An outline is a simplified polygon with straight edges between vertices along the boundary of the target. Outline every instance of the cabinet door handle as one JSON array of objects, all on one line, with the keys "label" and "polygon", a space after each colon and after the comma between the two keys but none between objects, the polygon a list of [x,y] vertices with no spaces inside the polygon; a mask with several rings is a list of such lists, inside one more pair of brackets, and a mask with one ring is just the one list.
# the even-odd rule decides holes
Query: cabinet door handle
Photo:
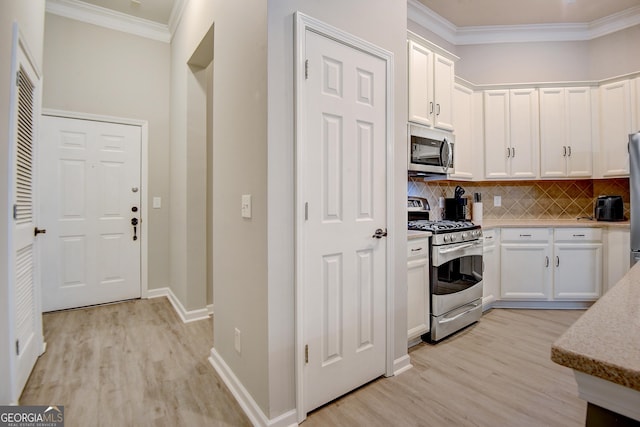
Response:
[{"label": "cabinet door handle", "polygon": [[571,146],[568,146],[568,157],[571,157],[572,152],[571,150]]},{"label": "cabinet door handle", "polygon": [[547,256],[545,256],[545,267],[549,267],[549,257]]},{"label": "cabinet door handle", "polygon": [[439,116],[441,111],[441,109],[440,104],[436,104],[437,110],[436,115]]},{"label": "cabinet door handle", "polygon": [[559,267],[559,261],[560,263],[559,259],[559,256],[556,256],[556,267]]},{"label": "cabinet door handle", "polygon": [[512,150],[512,158],[515,158],[515,152],[516,154],[515,150],[515,147],[513,147]]},{"label": "cabinet door handle", "polygon": [[511,157],[510,152],[511,154],[510,148],[507,148],[507,158],[510,158]]},{"label": "cabinet door handle", "polygon": [[433,114],[434,110],[434,104],[432,101],[428,104],[430,104],[430,111],[429,113],[430,115]]},{"label": "cabinet door handle", "polygon": [[563,157],[566,157],[567,155],[567,147],[565,146],[563,146]]}]

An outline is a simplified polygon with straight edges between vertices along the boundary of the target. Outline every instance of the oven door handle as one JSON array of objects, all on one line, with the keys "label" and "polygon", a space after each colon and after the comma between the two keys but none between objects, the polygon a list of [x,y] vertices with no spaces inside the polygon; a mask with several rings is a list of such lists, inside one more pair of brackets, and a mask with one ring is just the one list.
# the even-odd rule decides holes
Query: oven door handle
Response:
[{"label": "oven door handle", "polygon": [[441,254],[445,254],[461,250],[463,250],[474,246],[478,243],[473,242],[475,243],[470,243],[457,246],[450,248],[441,248],[437,251]]},{"label": "oven door handle", "polygon": [[480,304],[479,303],[475,303],[472,307],[465,311],[451,318],[447,318],[438,322],[440,324],[442,324],[454,321],[459,318],[467,314],[472,311],[472,310],[477,309]]}]

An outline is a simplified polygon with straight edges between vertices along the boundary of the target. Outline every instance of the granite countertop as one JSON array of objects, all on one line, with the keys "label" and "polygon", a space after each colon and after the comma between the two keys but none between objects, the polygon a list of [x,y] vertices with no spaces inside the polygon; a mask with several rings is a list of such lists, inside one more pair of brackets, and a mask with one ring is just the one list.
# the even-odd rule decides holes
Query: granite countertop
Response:
[{"label": "granite countertop", "polygon": [[551,351],[551,359],[556,363],[573,369],[635,390],[640,391],[640,263],[638,263],[612,288],[591,307],[553,344]]},{"label": "granite countertop", "polygon": [[480,223],[483,229],[501,228],[530,227],[539,227],[543,228],[556,227],[583,227],[606,228],[630,228],[630,221],[625,221],[611,222],[590,220],[586,219],[551,219],[547,220],[523,219],[514,220],[508,219],[485,219]]}]

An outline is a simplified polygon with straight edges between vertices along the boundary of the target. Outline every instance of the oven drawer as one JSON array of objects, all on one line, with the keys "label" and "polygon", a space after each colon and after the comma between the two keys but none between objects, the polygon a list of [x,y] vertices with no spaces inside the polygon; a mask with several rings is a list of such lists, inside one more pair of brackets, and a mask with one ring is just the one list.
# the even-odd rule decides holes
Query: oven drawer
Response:
[{"label": "oven drawer", "polygon": [[412,240],[408,242],[408,249],[407,256],[408,258],[421,257],[428,257],[428,239],[424,239],[418,239]]},{"label": "oven drawer", "polygon": [[431,332],[430,335],[432,341],[438,341],[447,336],[479,320],[482,313],[482,303],[481,298],[470,303],[457,308],[440,316],[432,316]]}]

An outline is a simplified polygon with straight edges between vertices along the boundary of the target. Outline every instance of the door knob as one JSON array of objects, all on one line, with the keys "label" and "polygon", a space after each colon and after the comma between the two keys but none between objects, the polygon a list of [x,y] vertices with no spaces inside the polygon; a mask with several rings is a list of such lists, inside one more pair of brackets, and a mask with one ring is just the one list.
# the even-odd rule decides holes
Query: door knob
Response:
[{"label": "door knob", "polygon": [[372,238],[380,239],[383,237],[387,236],[387,230],[385,229],[376,229],[375,233],[372,236]]},{"label": "door knob", "polygon": [[34,230],[34,236],[37,236],[39,234],[45,234],[47,230],[45,229],[40,229],[37,227],[35,227]]}]

